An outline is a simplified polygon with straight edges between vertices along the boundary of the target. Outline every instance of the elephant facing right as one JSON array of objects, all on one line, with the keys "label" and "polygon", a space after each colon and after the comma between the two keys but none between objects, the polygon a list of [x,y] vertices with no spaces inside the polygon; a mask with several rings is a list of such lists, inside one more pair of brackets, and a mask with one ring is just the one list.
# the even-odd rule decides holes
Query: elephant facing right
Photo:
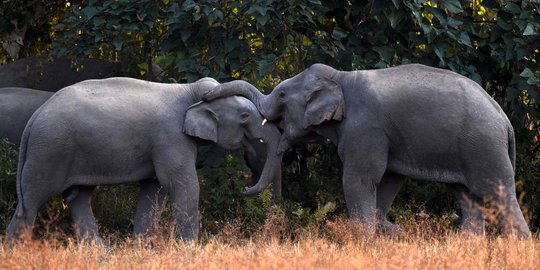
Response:
[{"label": "elephant facing right", "polygon": [[[262,117],[253,103],[242,97],[231,97],[208,102],[201,102],[202,94],[220,83],[210,78],[204,78],[189,84],[162,84],[127,78],[111,78],[100,80],[88,80],[62,89],[46,101],[30,118],[22,135],[17,175],[18,204],[7,230],[7,240],[19,239],[24,230],[31,229],[40,206],[52,198],[74,187],[89,187],[141,181],[156,176],[160,186],[167,192],[176,224],[176,236],[184,240],[193,240],[197,238],[199,227],[199,185],[196,169],[197,146],[198,142],[212,142],[226,149],[243,149],[254,156],[261,153],[253,148],[252,141],[259,141],[266,146],[266,160],[257,185],[246,190],[247,195],[281,177],[280,155],[276,153],[280,135],[278,128],[273,125],[261,126]],[[89,204],[88,192],[67,200],[74,217],[80,217],[78,230],[80,235],[90,240],[100,241],[97,225]]]}]

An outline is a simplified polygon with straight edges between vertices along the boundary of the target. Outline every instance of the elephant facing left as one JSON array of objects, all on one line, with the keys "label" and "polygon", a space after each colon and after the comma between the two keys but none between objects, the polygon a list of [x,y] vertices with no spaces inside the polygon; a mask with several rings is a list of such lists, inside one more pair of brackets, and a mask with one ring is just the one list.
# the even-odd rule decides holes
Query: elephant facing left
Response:
[{"label": "elephant facing left", "polygon": [[[176,226],[176,234],[178,238],[189,241],[197,238],[199,227],[198,205],[199,201],[199,185],[196,170],[197,143],[202,141],[215,143],[227,149],[243,149],[248,152],[255,153],[249,141],[260,140],[267,145],[267,159],[257,185],[247,190],[246,194],[258,192],[281,173],[281,156],[276,152],[280,136],[279,130],[273,125],[261,125],[262,117],[252,102],[240,96],[235,96],[202,103],[202,95],[220,84],[212,78],[204,78],[189,84],[163,84],[128,78],[110,78],[101,80],[88,80],[62,89],[45,102],[31,117],[22,135],[17,174],[17,186],[18,204],[7,230],[8,240],[18,239],[23,231],[32,227],[39,207],[53,197],[61,194],[72,187],[107,185],[140,181],[155,176],[168,194]],[[86,226],[81,233],[88,239],[100,240],[94,216],[90,213]]]}]

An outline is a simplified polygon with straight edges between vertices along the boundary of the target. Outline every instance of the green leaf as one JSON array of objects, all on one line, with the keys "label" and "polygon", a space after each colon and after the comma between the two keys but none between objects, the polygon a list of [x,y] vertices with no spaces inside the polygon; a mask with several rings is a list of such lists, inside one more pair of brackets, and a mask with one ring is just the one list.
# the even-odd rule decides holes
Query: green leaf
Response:
[{"label": "green leaf", "polygon": [[185,30],[183,31],[182,31],[181,35],[181,39],[184,43],[185,42],[190,38],[193,33],[193,31],[189,30]]},{"label": "green leaf", "polygon": [[442,2],[448,11],[452,13],[459,13],[464,11],[459,0],[444,0],[446,1],[442,1]]},{"label": "green leaf", "polygon": [[99,11],[96,7],[86,7],[82,9],[82,12],[86,19],[89,20],[93,18]]},{"label": "green leaf", "polygon": [[388,17],[390,21],[391,27],[394,29],[396,29],[399,24],[405,17],[405,16],[404,12],[395,12],[397,13],[393,13]]},{"label": "green leaf", "polygon": [[393,3],[396,8],[399,8],[400,4],[402,1],[403,0],[392,0]]},{"label": "green leaf", "polygon": [[534,26],[530,23],[528,23],[523,33],[523,35],[527,36],[531,35],[535,35],[536,33]]},{"label": "green leaf", "polygon": [[530,78],[535,76],[533,71],[528,68],[525,68],[520,74],[521,77]]},{"label": "green leaf", "polygon": [[394,48],[393,48],[389,46],[385,46],[381,47],[374,47],[373,50],[377,52],[386,63],[391,63],[391,61],[393,57],[395,52]]},{"label": "green leaf", "polygon": [[252,15],[253,15],[257,12],[258,13],[262,16],[265,16],[267,13],[267,8],[255,4],[250,7],[246,13]]},{"label": "green leaf", "polygon": [[99,27],[103,25],[107,22],[104,18],[100,17],[95,17],[93,20],[93,25],[97,27]]},{"label": "green leaf", "polygon": [[257,16],[257,20],[262,26],[266,25],[266,23],[270,20],[270,16],[267,14],[266,14],[262,16]]},{"label": "green leaf", "polygon": [[433,49],[435,53],[439,58],[442,63],[445,63],[444,56],[445,56],[445,52],[448,47],[448,44],[444,43],[438,43],[436,44],[435,44]]},{"label": "green leaf", "polygon": [[509,100],[513,100],[518,98],[520,94],[520,91],[517,89],[513,87],[507,87],[506,90],[506,98]]},{"label": "green leaf", "polygon": [[123,42],[125,41],[119,40],[115,40],[112,42],[115,48],[120,51],[122,49],[123,45]]},{"label": "green leaf", "polygon": [[472,48],[472,44],[469,36],[468,33],[463,31],[463,32],[460,33],[458,40],[458,42]]},{"label": "green leaf", "polygon": [[265,60],[261,60],[259,63],[259,76],[261,76],[261,77],[270,73],[274,68],[274,63],[273,61]]},{"label": "green leaf", "polygon": [[141,63],[137,64],[137,67],[139,67],[139,71],[142,76],[146,74],[148,71],[148,64],[146,63]]},{"label": "green leaf", "polygon": [[480,75],[476,72],[473,72],[469,74],[468,77],[480,85],[482,84],[482,79]]},{"label": "green leaf", "polygon": [[340,40],[346,37],[347,37],[348,33],[347,31],[339,27],[334,27],[332,34],[333,38]]},{"label": "green leaf", "polygon": [[182,7],[184,10],[189,11],[193,8],[197,6],[197,4],[192,0],[187,0],[183,3]]},{"label": "green leaf", "polygon": [[521,8],[516,4],[512,2],[509,2],[505,7],[507,10],[515,14],[519,14],[521,12]]},{"label": "green leaf", "polygon": [[221,20],[225,19],[224,18],[223,12],[220,10],[216,10],[215,13],[216,18],[220,19]]},{"label": "green leaf", "polygon": [[224,49],[225,53],[229,53],[235,49],[241,46],[241,41],[237,39],[233,39],[229,40],[225,40],[224,43]]},{"label": "green leaf", "polygon": [[380,69],[389,67],[388,66],[388,64],[387,63],[383,61],[380,61],[374,65],[374,67]]},{"label": "green leaf", "polygon": [[456,28],[459,26],[461,26],[463,24],[463,20],[462,22],[461,20],[457,18],[449,17],[447,21],[447,24],[449,27]]}]

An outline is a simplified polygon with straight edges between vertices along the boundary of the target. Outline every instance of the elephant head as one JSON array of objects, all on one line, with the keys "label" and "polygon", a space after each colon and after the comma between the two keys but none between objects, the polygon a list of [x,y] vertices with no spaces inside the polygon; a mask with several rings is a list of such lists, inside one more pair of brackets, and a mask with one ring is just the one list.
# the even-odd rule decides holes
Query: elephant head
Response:
[{"label": "elephant head", "polygon": [[[279,141],[280,133],[276,126],[272,124],[261,126],[263,118],[253,103],[244,97],[238,96],[232,96],[214,100],[210,102],[199,102],[189,107],[185,115],[184,128],[184,133],[188,135],[216,143],[222,147],[228,149],[243,149],[248,152],[250,156],[266,155],[266,161],[260,177],[256,185],[245,190],[245,195],[253,195],[259,193],[274,179],[281,179],[281,155],[277,153],[277,148]],[[261,143],[266,145],[265,151],[260,151],[261,147],[254,147],[254,143]],[[282,183],[274,183],[279,186]]]},{"label": "elephant head", "polygon": [[264,95],[255,87],[244,81],[235,81],[219,85],[203,96],[206,100],[233,95],[241,95],[251,100],[257,107],[263,116],[270,121],[281,121],[281,126],[283,130],[278,149],[278,153],[282,153],[294,142],[310,133],[312,129],[326,121],[334,120],[338,121],[344,119],[344,96],[340,85],[336,80],[339,72],[331,67],[321,64],[315,64],[293,77],[282,82],[268,95]]}]

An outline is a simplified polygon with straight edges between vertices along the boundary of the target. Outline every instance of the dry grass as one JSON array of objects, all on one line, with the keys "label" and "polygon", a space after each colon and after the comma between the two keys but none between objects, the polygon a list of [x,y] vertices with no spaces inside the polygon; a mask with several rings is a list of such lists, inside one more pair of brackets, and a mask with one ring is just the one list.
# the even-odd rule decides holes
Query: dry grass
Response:
[{"label": "dry grass", "polygon": [[125,239],[109,240],[110,245],[106,247],[91,245],[78,245],[72,240],[61,242],[52,240],[42,241],[28,241],[12,246],[0,245],[0,269],[214,269],[538,269],[540,265],[540,240],[538,236],[523,241],[513,238],[482,236],[482,237],[442,231],[439,225],[423,221],[405,224],[405,232],[402,236],[393,238],[377,235],[367,236],[358,225],[342,220],[332,222],[328,221],[316,228],[301,229],[283,236],[282,220],[272,219],[258,233],[249,239],[238,239],[240,227],[234,223],[224,229],[220,235],[203,237],[198,244],[187,244],[171,240],[169,232],[164,236],[145,241]]}]

